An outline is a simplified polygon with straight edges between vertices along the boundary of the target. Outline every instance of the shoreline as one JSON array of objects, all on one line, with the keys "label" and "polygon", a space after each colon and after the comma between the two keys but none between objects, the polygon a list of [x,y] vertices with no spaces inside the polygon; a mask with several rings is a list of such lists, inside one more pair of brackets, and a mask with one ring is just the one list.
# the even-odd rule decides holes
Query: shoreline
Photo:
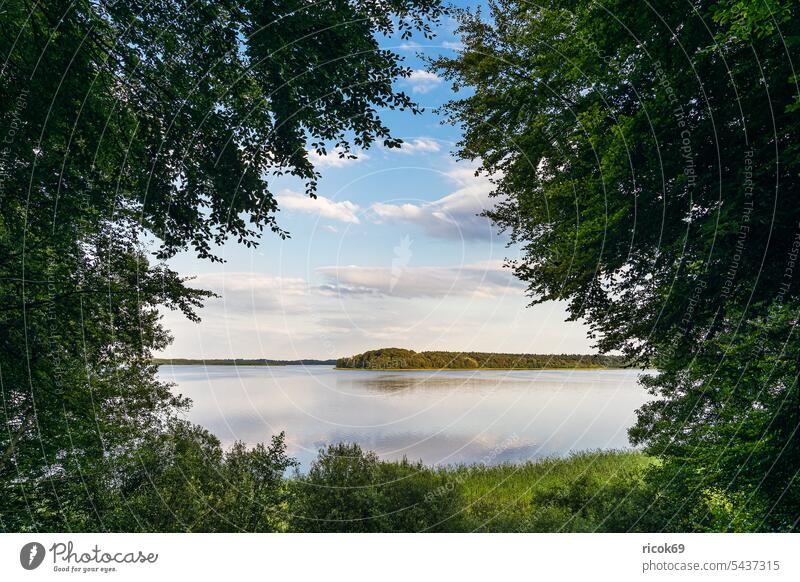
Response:
[{"label": "shoreline", "polygon": [[204,366],[235,367],[239,366],[246,367],[288,367],[292,366],[315,367],[330,367],[334,370],[339,371],[393,372],[414,371],[479,371],[483,370],[494,371],[547,371],[570,370],[584,371],[603,370],[631,370],[636,368],[628,367],[553,367],[540,368],[516,367],[512,368],[494,367],[466,368],[361,368],[337,367],[331,364],[271,364],[255,363],[251,364],[245,363],[207,363],[199,361],[196,362],[182,362],[178,363],[156,362],[156,366]]},{"label": "shoreline", "polygon": [[626,370],[634,368],[587,367],[562,367],[538,368],[516,367],[512,368],[492,367],[466,368],[366,368],[334,367],[334,370],[343,371],[349,370],[360,371],[455,371],[479,371],[483,370],[498,371],[513,371],[517,370],[524,371],[543,371],[566,370],[579,370],[583,371],[598,370]]}]

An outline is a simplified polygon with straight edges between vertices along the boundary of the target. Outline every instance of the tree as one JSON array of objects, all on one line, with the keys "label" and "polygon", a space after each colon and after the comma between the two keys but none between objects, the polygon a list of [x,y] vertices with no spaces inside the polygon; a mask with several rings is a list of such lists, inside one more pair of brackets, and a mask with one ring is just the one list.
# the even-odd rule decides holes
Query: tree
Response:
[{"label": "tree", "polygon": [[0,31],[0,326],[0,387],[4,430],[0,434],[0,530],[103,529],[95,500],[107,483],[101,473],[150,434],[163,432],[177,409],[188,404],[157,378],[150,357],[171,339],[159,321],[159,308],[181,309],[191,319],[208,293],[194,289],[162,261],[185,249],[215,261],[214,247],[228,239],[254,246],[265,228],[286,237],[276,218],[277,204],[269,186],[274,176],[287,173],[302,179],[313,197],[318,176],[306,149],[348,156],[378,141],[391,148],[399,145],[378,116],[385,107],[418,111],[408,96],[394,89],[393,80],[411,73],[393,52],[379,48],[376,35],[428,33],[443,11],[438,0],[333,0],[312,4],[298,0],[224,0],[217,2],[113,2],[81,0],[37,3],[15,0],[4,3]]},{"label": "tree", "polygon": [[[660,482],[666,491],[681,481],[672,498],[690,502],[673,504],[691,513],[689,504],[713,491],[741,495],[762,510],[760,529],[796,528],[800,507],[795,496],[800,468],[800,402],[797,387],[799,360],[780,348],[796,343],[798,296],[797,258],[800,247],[800,207],[794,203],[800,182],[798,80],[790,58],[800,42],[798,2],[652,2],[644,6],[619,0],[601,3],[573,0],[535,4],[502,0],[490,3],[490,18],[464,12],[459,19],[464,48],[456,57],[439,59],[433,64],[457,86],[471,87],[471,93],[448,104],[443,110],[466,130],[458,152],[495,176],[496,207],[487,214],[521,247],[522,257],[513,267],[535,301],[567,300],[571,318],[586,320],[601,351],[617,351],[660,370],[645,383],[658,400],[642,409],[631,438],[666,459],[675,472]],[[756,341],[752,331],[767,319],[770,331]],[[730,472],[738,462],[739,478]],[[753,349],[737,349],[742,341]]]}]

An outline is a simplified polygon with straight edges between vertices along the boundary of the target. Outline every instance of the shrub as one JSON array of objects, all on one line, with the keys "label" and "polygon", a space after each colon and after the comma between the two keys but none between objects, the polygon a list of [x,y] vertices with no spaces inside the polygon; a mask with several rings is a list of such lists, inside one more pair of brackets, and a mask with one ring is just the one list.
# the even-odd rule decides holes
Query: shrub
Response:
[{"label": "shrub", "polygon": [[306,476],[299,476],[293,483],[291,528],[295,531],[342,532],[390,532],[453,531],[457,526],[459,504],[457,487],[448,485],[447,474],[404,459],[398,462],[381,462],[373,452],[365,452],[356,444],[338,443],[321,450]]},{"label": "shrub", "polygon": [[379,461],[374,452],[365,452],[356,444],[339,443],[320,450],[317,458],[312,464],[307,476],[299,477],[294,481],[291,508],[291,526],[294,531],[327,532],[341,531],[354,532],[367,532],[380,531],[378,521],[374,519],[377,514],[376,496],[373,485]]}]

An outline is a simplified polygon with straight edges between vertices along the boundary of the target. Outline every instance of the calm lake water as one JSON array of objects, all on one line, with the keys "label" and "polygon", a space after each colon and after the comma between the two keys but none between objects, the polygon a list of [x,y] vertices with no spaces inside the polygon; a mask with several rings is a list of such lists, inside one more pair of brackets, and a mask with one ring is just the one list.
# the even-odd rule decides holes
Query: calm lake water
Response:
[{"label": "calm lake water", "polygon": [[212,431],[226,445],[238,439],[250,444],[268,440],[271,435],[285,430],[289,453],[299,460],[304,470],[320,448],[331,442],[354,441],[388,459],[407,458],[435,465],[481,462],[491,464],[565,455],[571,452],[602,448],[629,448],[626,429],[635,421],[635,410],[649,398],[637,382],[638,370],[456,371],[421,371],[395,372],[335,370],[326,366],[247,367],[217,366],[160,366],[160,376],[177,384],[176,391],[194,400],[188,418]]}]

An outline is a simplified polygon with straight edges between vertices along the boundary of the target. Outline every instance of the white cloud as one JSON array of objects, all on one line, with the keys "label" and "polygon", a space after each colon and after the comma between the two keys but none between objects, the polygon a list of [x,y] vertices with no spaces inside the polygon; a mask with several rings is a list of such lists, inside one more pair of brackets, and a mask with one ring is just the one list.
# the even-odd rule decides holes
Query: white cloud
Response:
[{"label": "white cloud", "polygon": [[421,153],[435,153],[441,151],[441,146],[438,141],[431,138],[423,137],[404,141],[400,149],[395,149],[391,150],[402,154],[413,155]]},{"label": "white cloud", "polygon": [[432,202],[395,204],[376,203],[371,206],[371,210],[379,221],[399,221],[411,223],[421,228],[429,235],[437,238],[480,239],[492,238],[494,232],[489,219],[478,215],[494,206],[490,196],[494,186],[486,175],[475,176],[475,166],[454,165],[445,175],[458,188],[450,194]]},{"label": "white cloud", "polygon": [[493,298],[506,293],[512,289],[514,294],[519,294],[522,285],[513,275],[510,269],[504,268],[501,261],[488,261],[457,266],[435,267],[431,266],[403,267],[399,270],[393,267],[332,266],[319,268],[315,271],[324,278],[325,282],[319,289],[325,294],[356,296],[389,296],[406,298],[464,296],[479,298]]},{"label": "white cloud", "polygon": [[442,48],[445,48],[455,50],[462,50],[464,47],[463,43],[457,41],[455,42],[447,41],[443,41],[441,44]]},{"label": "white cloud", "polygon": [[[475,263],[463,266],[403,268],[392,288],[393,271],[388,268],[371,273],[365,267],[326,267],[309,283],[303,278],[239,271],[202,274],[193,282],[193,286],[215,289],[223,298],[208,301],[199,324],[188,321],[180,312],[164,310],[164,325],[174,333],[175,343],[159,356],[221,358],[244,357],[296,358],[307,357],[330,358],[357,353],[383,346],[400,346],[418,350],[437,349],[541,353],[589,352],[591,343],[586,337],[587,328],[579,322],[564,323],[566,312],[563,304],[549,302],[526,310],[529,300],[509,270],[501,268],[499,262]],[[327,281],[320,292],[319,281]]]},{"label": "white cloud", "polygon": [[414,41],[407,41],[397,46],[401,50],[418,50],[423,47],[418,42]]},{"label": "white cloud", "polygon": [[315,150],[308,150],[307,153],[309,159],[315,167],[341,168],[368,160],[369,156],[360,149],[352,153],[357,158],[343,157],[345,151],[338,147],[322,155],[318,154]]},{"label": "white cloud", "polygon": [[300,298],[308,296],[310,292],[308,282],[302,278],[271,276],[250,272],[201,273],[189,283],[196,287],[213,291],[221,297],[206,300],[206,308],[200,313],[215,312],[220,308],[225,313],[240,313],[251,314],[255,312],[295,312],[303,306]]},{"label": "white cloud", "polygon": [[423,94],[430,92],[442,84],[443,79],[434,73],[432,72],[420,69],[415,69],[406,80],[411,84],[412,89],[412,93]]},{"label": "white cloud", "polygon": [[285,210],[314,214],[328,219],[355,224],[360,222],[357,214],[360,209],[358,205],[348,200],[337,202],[323,196],[319,196],[315,199],[290,190],[284,190],[276,196],[279,207]]}]

